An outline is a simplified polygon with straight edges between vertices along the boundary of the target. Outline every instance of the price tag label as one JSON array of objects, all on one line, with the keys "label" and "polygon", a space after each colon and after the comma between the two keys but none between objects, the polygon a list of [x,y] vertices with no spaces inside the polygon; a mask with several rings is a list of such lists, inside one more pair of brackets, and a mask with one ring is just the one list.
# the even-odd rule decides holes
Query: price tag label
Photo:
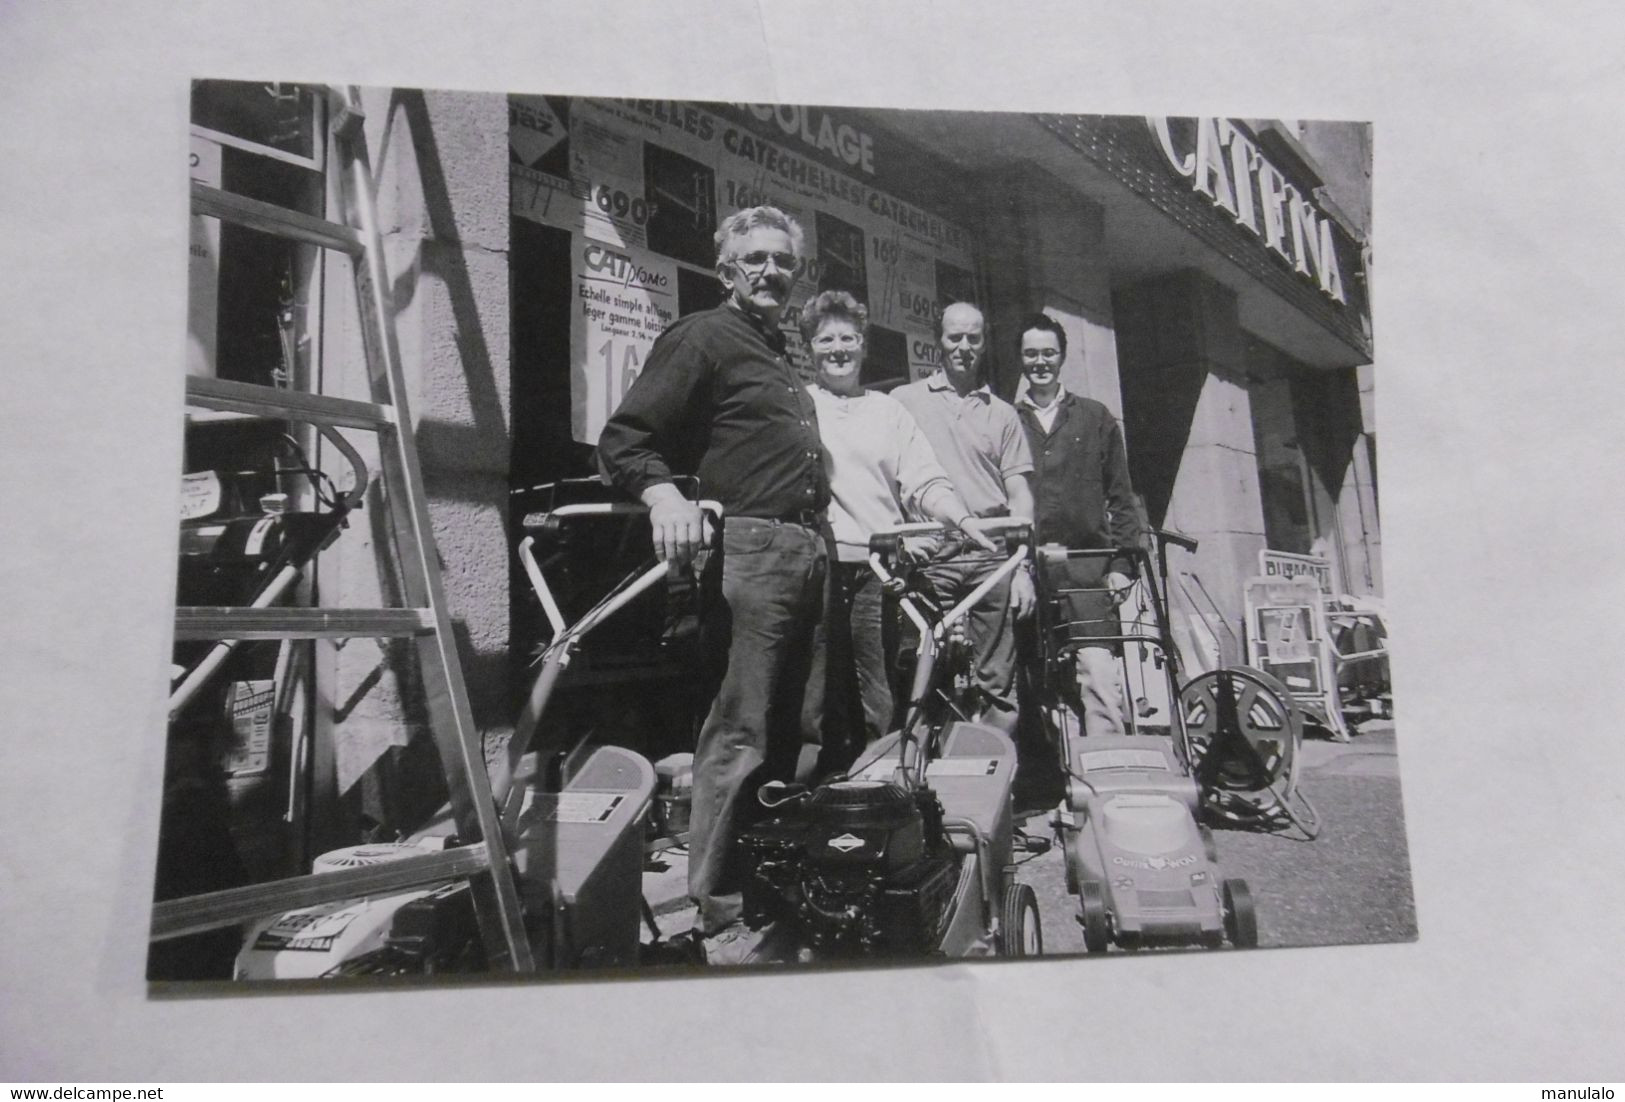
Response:
[{"label": "price tag label", "polygon": [[181,505],[180,514],[183,521],[209,516],[220,509],[223,494],[220,480],[216,472],[207,471],[183,475],[181,490]]},{"label": "price tag label", "polygon": [[626,798],[624,794],[594,793],[568,793],[539,795],[538,819],[545,822],[570,823],[607,823]]},{"label": "price tag label", "polygon": [[959,776],[965,777],[994,776],[998,771],[1001,761],[996,758],[943,758],[930,763],[926,769],[929,777],[940,777]]}]

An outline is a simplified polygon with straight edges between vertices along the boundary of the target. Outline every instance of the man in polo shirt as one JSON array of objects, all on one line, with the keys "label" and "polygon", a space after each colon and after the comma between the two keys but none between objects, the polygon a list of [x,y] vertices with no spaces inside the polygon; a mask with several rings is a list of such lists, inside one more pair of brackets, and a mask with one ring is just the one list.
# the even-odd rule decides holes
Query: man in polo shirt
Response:
[{"label": "man in polo shirt", "polygon": [[[1020,355],[1028,390],[1016,402],[1035,459],[1034,486],[1038,540],[1077,549],[1131,548],[1140,545],[1141,525],[1129,478],[1122,434],[1117,421],[1103,404],[1064,391],[1059,374],[1067,352],[1067,335],[1057,320],[1037,312],[1021,322]],[[1079,591],[1065,595],[1062,612],[1071,639],[1121,634],[1117,609],[1132,582],[1133,559],[1125,555],[1070,558],[1061,569],[1061,585]],[[1117,659],[1121,644],[1099,642],[1083,644],[1074,654],[1085,735],[1121,734],[1124,730],[1124,703]]]},{"label": "man in polo shirt", "polygon": [[[1014,407],[992,394],[982,377],[986,344],[985,321],[979,308],[961,301],[948,306],[937,323],[942,367],[926,379],[899,387],[891,393],[912,414],[971,513],[978,518],[1006,516],[1031,519],[1034,505],[1027,478],[1033,467],[1029,445]],[[1015,690],[1016,650],[1015,621],[1030,614],[1035,602],[1030,576],[1020,571],[992,590],[968,614],[969,633],[975,647],[975,680],[988,702],[981,721],[1013,735],[1017,717]],[[927,575],[943,600],[956,602],[997,567],[997,558],[965,552],[962,543],[949,542],[942,550],[943,561],[930,567]]]},{"label": "man in polo shirt", "polygon": [[697,474],[703,494],[725,509],[719,546],[704,570],[708,588],[720,603],[707,619],[727,634],[709,649],[727,663],[695,749],[688,883],[712,962],[736,963],[749,958],[750,942],[740,921],[741,899],[729,859],[736,832],[735,816],[760,769],[788,780],[798,751],[802,711],[819,712],[822,681],[809,686],[812,636],[820,618],[827,565],[823,511],[829,500],[814,405],[788,359],[778,321],[802,265],[804,242],[801,226],[781,211],[764,205],[727,217],[716,235],[718,275],[729,295],[722,306],[683,317],[657,339],[636,382],[603,429],[597,454],[604,477],[649,505],[655,551],[665,561],[684,566],[710,541],[700,511],[672,483],[673,472]]}]

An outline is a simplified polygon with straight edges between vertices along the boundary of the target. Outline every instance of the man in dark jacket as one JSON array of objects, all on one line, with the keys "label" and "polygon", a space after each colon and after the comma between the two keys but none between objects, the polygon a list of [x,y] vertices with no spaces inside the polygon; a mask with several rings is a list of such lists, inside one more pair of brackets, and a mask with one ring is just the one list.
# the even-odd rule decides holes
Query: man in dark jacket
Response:
[{"label": "man in dark jacket", "polygon": [[[1059,322],[1039,312],[1021,324],[1021,363],[1029,388],[1016,404],[1034,456],[1033,491],[1038,542],[1082,549],[1135,547],[1141,542],[1141,527],[1131,488],[1121,428],[1103,404],[1065,392],[1060,381],[1060,368],[1066,357],[1067,337]],[[1117,609],[1132,582],[1133,560],[1125,555],[1074,558],[1066,563],[1062,587],[1096,591],[1067,595],[1059,612],[1072,640],[1121,634]],[[1117,658],[1120,647],[1109,642],[1085,643],[1075,653],[1085,735],[1118,734],[1124,730],[1124,703]]]}]

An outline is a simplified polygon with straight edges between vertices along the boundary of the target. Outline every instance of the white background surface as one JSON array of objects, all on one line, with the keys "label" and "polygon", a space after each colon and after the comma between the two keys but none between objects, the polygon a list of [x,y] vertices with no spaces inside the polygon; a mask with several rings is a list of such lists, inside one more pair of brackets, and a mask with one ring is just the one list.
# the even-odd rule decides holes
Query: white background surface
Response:
[{"label": "white background surface", "polygon": [[[0,3],[0,464],[0,720],[0,1081],[915,1077],[1536,1079],[1560,1084],[1622,1078],[1625,733],[1612,698],[1622,670],[1618,425],[1625,402],[1620,266],[1625,242],[1619,20],[1610,4],[968,3],[216,4]],[[835,974],[150,1000],[142,976],[158,809],[185,331],[187,79],[197,76],[834,104],[1364,119],[1376,122],[1375,307],[1383,528],[1402,763],[1421,936],[1419,944]]]}]

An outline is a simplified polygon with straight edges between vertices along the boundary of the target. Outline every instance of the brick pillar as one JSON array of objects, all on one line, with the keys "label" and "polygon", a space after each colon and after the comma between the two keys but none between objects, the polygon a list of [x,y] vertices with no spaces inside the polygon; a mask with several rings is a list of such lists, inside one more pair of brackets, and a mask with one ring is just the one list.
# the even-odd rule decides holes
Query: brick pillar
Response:
[{"label": "brick pillar", "polygon": [[[1242,580],[1256,573],[1257,551],[1266,545],[1249,394],[1244,372],[1244,346],[1234,293],[1203,273],[1188,270],[1138,283],[1114,295],[1130,468],[1137,490],[1145,496],[1152,524],[1181,530],[1201,541],[1195,558],[1171,549],[1169,570],[1194,569],[1238,639],[1243,616]],[[1240,660],[1225,638],[1225,660]]]},{"label": "brick pillar", "polygon": [[[509,685],[509,577],[506,526],[509,450],[508,168],[506,100],[494,95],[378,89],[363,93],[367,139],[378,186],[378,209],[407,395],[429,496],[431,518],[462,667],[477,724],[491,746],[505,742],[512,725]],[[338,791],[347,791],[383,757],[407,760],[414,778],[438,772],[424,726],[414,648],[409,643],[355,639],[338,646],[325,663],[333,712]],[[387,511],[378,486],[337,545],[336,577],[324,555],[323,599],[326,604],[358,606],[400,599],[392,578],[381,592],[375,578],[388,540]],[[329,264],[326,303],[328,325],[323,360],[329,392],[359,397],[368,394],[348,264]],[[381,809],[411,820],[434,795],[430,784],[412,806]],[[353,434],[374,456],[373,440]]]}]

